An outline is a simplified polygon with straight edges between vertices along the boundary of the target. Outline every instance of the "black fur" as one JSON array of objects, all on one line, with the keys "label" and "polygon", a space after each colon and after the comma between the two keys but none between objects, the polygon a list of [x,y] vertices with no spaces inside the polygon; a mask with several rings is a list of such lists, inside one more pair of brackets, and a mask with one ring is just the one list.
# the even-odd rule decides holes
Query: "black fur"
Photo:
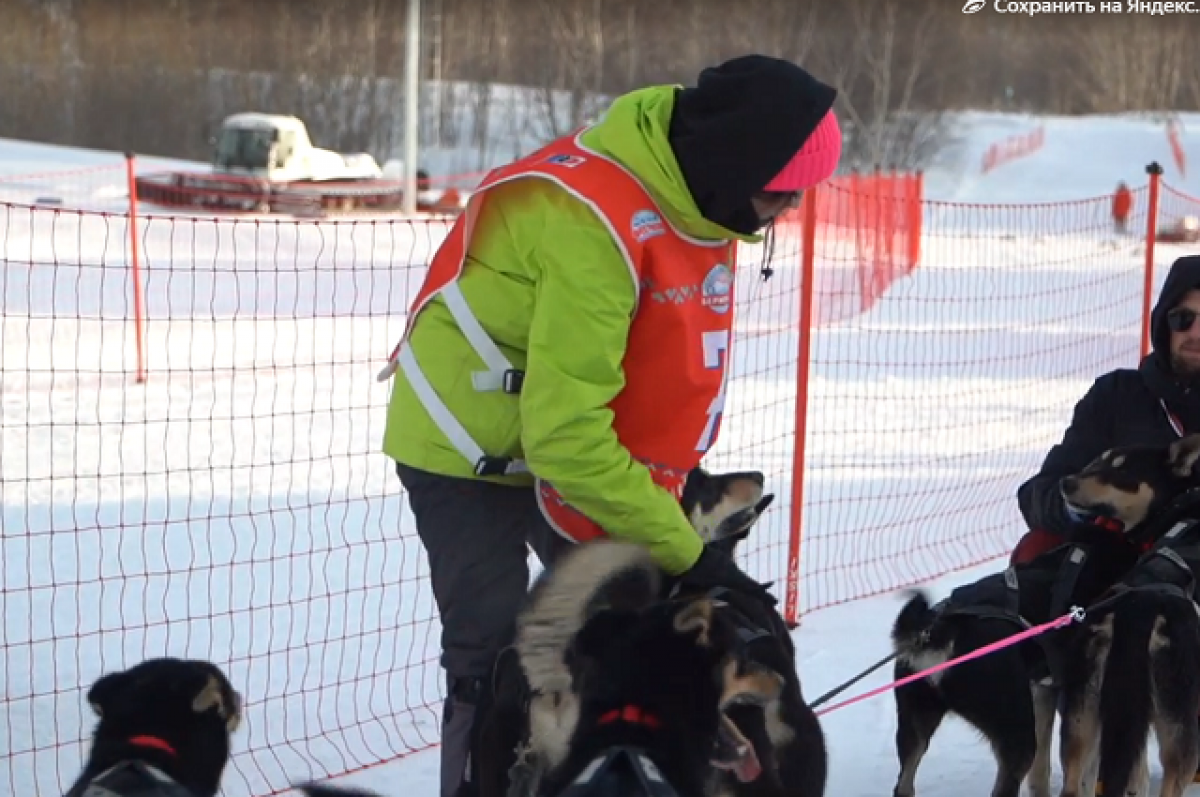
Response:
[{"label": "black fur", "polygon": [[371,791],[353,788],[335,787],[313,783],[307,783],[294,786],[295,790],[308,797],[382,797],[376,793]]},{"label": "black fur", "polygon": [[[714,770],[709,758],[718,746],[722,699],[726,697],[729,667],[742,674],[753,669],[743,658],[735,623],[727,614],[717,612],[708,600],[691,601],[652,601],[638,608],[610,608],[595,610],[572,637],[569,656],[575,663],[574,693],[580,707],[565,759],[542,778],[536,792],[539,797],[557,797],[571,788],[590,765],[617,749],[635,750],[649,759],[677,797],[706,797]],[[343,791],[332,787],[309,784],[297,787],[311,797],[371,797],[367,792]],[[626,791],[608,792],[603,780],[578,790],[597,797],[635,797]],[[628,721],[607,716],[632,706],[651,722]]]},{"label": "black fur", "polygon": [[778,706],[779,718],[791,737],[776,746],[768,736],[766,710],[756,706],[735,706],[725,712],[753,744],[763,768],[763,776],[749,783],[741,783],[730,773],[723,773],[720,779],[727,793],[739,797],[820,797],[824,794],[827,775],[827,754],[823,733],[817,717],[805,699],[795,665],[795,646],[786,623],[776,610],[751,597],[736,593],[724,593],[718,598],[728,604],[717,612],[741,614],[753,627],[769,632],[747,643],[746,655],[749,660],[784,677],[784,687]]},{"label": "black fur", "polygon": [[[142,762],[164,773],[195,797],[214,797],[219,788],[220,780],[230,754],[231,735],[241,722],[242,698],[219,668],[208,661],[156,658],[142,662],[125,671],[109,673],[96,680],[86,697],[99,717],[87,761],[69,794],[81,792],[100,775],[123,762]],[[137,742],[138,737],[148,737],[165,743],[173,752]],[[164,787],[162,794],[172,793]]]},{"label": "black fur", "polygon": [[1062,690],[1062,763],[1064,771],[1064,795],[1077,795],[1096,775],[1109,793],[1123,794],[1145,775],[1146,742],[1151,728],[1156,732],[1164,774],[1162,795],[1180,795],[1195,776],[1200,747],[1197,717],[1200,712],[1200,676],[1195,667],[1200,658],[1200,626],[1195,603],[1196,574],[1200,569],[1200,529],[1196,493],[1200,435],[1190,435],[1169,445],[1125,447],[1106,452],[1074,478],[1063,479],[1062,492],[1067,503],[1137,524],[1132,531],[1153,546],[1111,590],[1105,603],[1089,613],[1069,650]]},{"label": "black fur", "polygon": [[[894,790],[895,797],[913,797],[916,770],[944,716],[951,712],[971,724],[989,741],[998,764],[993,797],[1018,797],[1021,783],[1029,776],[1039,750],[1037,717],[1053,719],[1054,690],[1049,684],[1037,684],[1046,673],[1045,644],[1056,650],[1065,642],[1064,631],[1055,631],[1000,650],[896,689],[897,726],[896,749],[901,768]],[[923,594],[918,593],[904,606],[893,625],[892,640],[900,654],[893,669],[895,678],[902,679],[933,665],[998,642],[1022,630],[1016,622],[998,617],[934,609]],[[1097,530],[1084,544],[1088,554],[1070,603],[1091,603],[1134,564],[1139,550],[1117,534]],[[1062,546],[1029,563],[1012,567],[1018,586],[1018,614],[1034,626],[1052,620],[1051,599],[1055,575],[1073,546]],[[1046,773],[1042,768],[1032,780]]]},{"label": "black fur", "polygon": [[1200,757],[1200,732],[1196,720],[1200,709],[1200,675],[1195,671],[1200,657],[1200,625],[1193,602],[1177,593],[1157,590],[1133,590],[1089,616],[1068,659],[1062,692],[1062,763],[1064,774],[1063,797],[1080,794],[1080,787],[1097,774],[1108,793],[1125,794],[1135,786],[1134,779],[1146,753],[1148,732],[1156,730],[1164,776],[1164,796],[1180,792],[1191,783]]},{"label": "black fur", "polygon": [[[681,633],[673,626],[686,604],[657,602],[639,612],[623,610],[604,610],[591,619],[575,638],[573,656],[586,663],[576,688],[580,703],[579,720],[565,760],[542,779],[537,792],[541,797],[555,797],[567,789],[587,766],[614,748],[627,747],[644,751],[679,797],[703,797],[711,773],[710,756],[717,745],[722,684],[718,676],[722,665],[737,649],[737,631],[729,616],[717,612],[701,640],[696,632]],[[659,720],[658,728],[630,722],[600,723],[605,713],[633,705]]]},{"label": "black fur", "polygon": [[[1055,631],[944,671],[937,679],[924,679],[895,690],[898,714],[897,751],[902,768],[894,791],[895,797],[912,797],[916,769],[945,713],[955,713],[977,728],[990,742],[999,764],[993,797],[1016,797],[1026,776],[1035,795],[1048,794],[1050,733],[1059,692],[1078,688],[1079,679],[1089,677],[1080,650],[1088,645],[1078,625]],[[1063,499],[1077,510],[1098,513],[1116,526],[1077,525],[1073,542],[1011,569],[1019,586],[1018,614],[1033,625],[1044,623],[1066,607],[1052,605],[1052,591],[1065,557],[1078,547],[1089,554],[1068,603],[1088,607],[1135,567],[1145,546],[1164,536],[1178,515],[1179,503],[1196,485],[1194,467],[1200,447],[1200,436],[1189,437],[1168,446],[1132,446],[1106,451],[1083,470],[1062,480]],[[894,673],[900,679],[940,660],[954,658],[1019,632],[1016,623],[976,613],[934,609],[923,595],[917,595],[901,610],[893,627],[893,643],[899,654]],[[1046,651],[1057,665],[1055,682],[1046,682]],[[1117,705],[1110,699],[1110,711],[1140,712],[1143,708]],[[1143,720],[1131,714],[1127,719],[1135,729]]]},{"label": "black fur", "polygon": [[[999,766],[994,796],[1015,797],[1033,762],[1036,751],[1035,718],[1025,652],[1018,647],[1010,647],[943,672],[936,684],[925,678],[895,689],[897,716],[896,749],[902,770],[894,789],[894,797],[913,797],[916,769],[947,712],[956,714],[976,728],[990,741]],[[915,634],[929,627],[932,633],[926,649],[947,648],[947,655],[924,662],[918,659],[913,663],[898,659],[893,673],[896,679],[906,678],[929,665],[975,650],[1012,634],[1016,629],[1009,621],[966,617],[938,618],[923,595],[912,598],[896,624],[897,634]]]},{"label": "black fur", "polygon": [[1110,449],[1091,462],[1077,474],[1064,477],[1059,484],[1065,506],[1096,514],[1121,522],[1126,533],[1139,540],[1151,540],[1166,530],[1162,526],[1179,507],[1180,500],[1200,485],[1197,470],[1200,465],[1200,434],[1188,436],[1166,446],[1139,445]]},{"label": "black fur", "polygon": [[[726,712],[753,745],[764,770],[760,778],[750,783],[740,783],[730,772],[720,775],[722,782],[733,797],[769,797],[786,794],[790,797],[822,797],[827,773],[827,753],[819,721],[804,699],[795,665],[795,651],[788,627],[777,611],[748,596],[726,592],[718,597],[728,605],[717,610],[769,634],[750,642],[746,653],[753,662],[767,667],[786,679],[780,705],[780,718],[793,737],[776,750],[769,739],[763,707],[735,706]],[[479,797],[508,797],[510,776],[519,748],[528,733],[527,703],[529,691],[515,650],[508,650],[499,658],[493,680],[496,699],[481,728]],[[760,472],[741,472],[715,475],[698,468],[689,475],[681,499],[681,507],[688,518],[716,511],[735,483],[750,481],[761,488],[765,480]],[[767,495],[756,505],[738,512],[723,523],[718,537],[707,544],[732,556],[773,497]],[[689,589],[675,596],[683,600],[697,595]],[[610,600],[621,600],[621,596],[608,595]]]}]

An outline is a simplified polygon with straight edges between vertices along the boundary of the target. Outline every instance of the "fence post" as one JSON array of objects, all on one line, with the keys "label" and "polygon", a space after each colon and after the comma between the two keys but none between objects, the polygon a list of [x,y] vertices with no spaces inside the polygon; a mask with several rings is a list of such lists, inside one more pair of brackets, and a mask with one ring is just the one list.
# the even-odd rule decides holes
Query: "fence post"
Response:
[{"label": "fence post", "polygon": [[815,258],[815,233],[817,221],[817,202],[819,189],[815,187],[804,192],[802,213],[801,276],[796,378],[795,419],[795,440],[793,456],[787,578],[784,613],[784,619],[793,630],[799,625],[800,568],[804,507],[808,396],[813,323]]},{"label": "fence post", "polygon": [[1145,254],[1141,344],[1140,352],[1142,359],[1149,354],[1151,346],[1151,319],[1154,282],[1154,262],[1160,185],[1163,169],[1157,162],[1153,162],[1145,168],[1150,177],[1148,196],[1147,223]]},{"label": "fence post", "polygon": [[137,358],[136,369],[136,381],[143,384],[146,380],[145,334],[145,304],[144,285],[141,272],[139,253],[139,242],[137,230],[137,210],[138,199],[135,175],[135,157],[133,153],[125,152],[128,195],[128,219],[131,274],[135,322],[136,354]]}]

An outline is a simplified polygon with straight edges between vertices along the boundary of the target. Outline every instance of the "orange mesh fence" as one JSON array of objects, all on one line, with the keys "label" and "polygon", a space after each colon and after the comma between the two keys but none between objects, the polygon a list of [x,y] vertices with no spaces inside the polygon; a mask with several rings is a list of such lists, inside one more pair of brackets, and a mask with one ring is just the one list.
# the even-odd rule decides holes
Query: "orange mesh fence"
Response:
[{"label": "orange mesh fence", "polygon": [[[803,214],[797,210],[777,222],[772,247],[743,247],[739,253],[732,366],[721,436],[704,464],[712,470],[761,469],[778,498],[745,545],[748,568],[758,577],[776,582],[781,591],[787,582],[793,551],[793,475],[798,465],[796,444],[798,383],[803,379],[798,357],[803,315]],[[823,260],[815,271],[814,325],[822,329],[869,311],[895,280],[913,271],[918,250],[921,182],[919,176],[881,174],[836,178],[808,197],[816,197],[817,229],[830,240],[840,241],[853,260],[841,263]]]},{"label": "orange mesh fence", "polygon": [[[808,430],[802,475],[806,481],[800,570],[801,606],[806,611],[921,581],[1007,553],[1024,527],[1014,499],[1017,486],[1036,471],[1049,447],[1060,439],[1074,404],[1101,372],[1137,364],[1142,317],[1143,235],[1114,233],[1108,196],[1078,202],[1035,205],[976,205],[924,202],[919,278],[898,280],[870,311],[815,330],[808,386]],[[823,303],[821,273],[856,269],[863,254],[844,236],[819,227],[816,237],[817,304]],[[1144,187],[1137,192],[1131,230],[1145,230]]]},{"label": "orange mesh fence", "polygon": [[1157,217],[1157,240],[1167,244],[1194,244],[1200,240],[1200,199],[1175,189],[1169,185],[1164,184],[1161,189]]},{"label": "orange mesh fence", "polygon": [[[131,237],[128,214],[13,204],[0,204],[0,531],[0,690],[0,791],[60,794],[77,770],[92,721],[83,696],[98,674],[162,654],[208,658],[225,667],[247,698],[247,717],[223,785],[225,795],[268,795],[294,782],[369,766],[437,743],[443,682],[437,663],[439,629],[429,591],[427,566],[396,476],[379,450],[390,386],[374,381],[447,224],[389,218],[327,220],[141,215]],[[739,252],[734,343],[723,433],[707,467],[762,469],[779,499],[749,539],[743,560],[755,576],[796,587],[788,603],[807,611],[900,586],[1006,552],[1020,529],[1012,493],[1060,433],[1071,406],[1095,374],[1136,360],[1142,273],[1138,235],[1112,235],[1107,198],[1053,206],[971,206],[922,202],[919,177],[844,177],[809,195],[817,225],[808,228],[800,215],[781,223],[770,263],[759,246]],[[146,382],[138,383],[136,298],[141,295]],[[1141,188],[1131,229],[1147,225]],[[132,284],[135,243],[142,283]]]},{"label": "orange mesh fence", "polygon": [[1039,126],[1025,133],[1011,135],[989,146],[983,156],[981,164],[981,173],[985,174],[1011,162],[1032,155],[1041,149],[1044,143],[1045,135],[1045,127]]},{"label": "orange mesh fence", "polygon": [[1173,162],[1179,171],[1181,177],[1186,177],[1186,170],[1187,162],[1186,151],[1181,140],[1180,129],[1180,125],[1178,119],[1173,118],[1166,124],[1166,133],[1171,150]]},{"label": "orange mesh fence", "polygon": [[156,217],[140,219],[138,240],[145,285],[147,382],[136,385],[129,239],[125,216],[0,205],[0,378],[4,396],[0,482],[3,629],[0,697],[0,792],[61,794],[80,765],[83,735],[92,725],[83,694],[100,673],[164,653],[210,659],[224,667],[247,698],[247,720],[225,779],[226,795],[268,795],[298,778],[345,772],[433,744],[438,738],[437,633],[423,554],[398,494],[398,481],[379,451],[389,386],[374,381],[445,226],[401,221],[319,223]]},{"label": "orange mesh fence", "polygon": [[[875,173],[834,177],[810,195],[816,200],[815,221],[821,231],[820,245],[827,246],[834,241],[855,254],[852,259],[837,265],[823,264],[817,270],[820,297],[813,307],[815,325],[822,326],[868,311],[896,280],[911,273],[920,260],[923,182],[921,175]],[[778,226],[787,249],[787,262],[800,266],[803,215],[798,211],[788,215]]]}]

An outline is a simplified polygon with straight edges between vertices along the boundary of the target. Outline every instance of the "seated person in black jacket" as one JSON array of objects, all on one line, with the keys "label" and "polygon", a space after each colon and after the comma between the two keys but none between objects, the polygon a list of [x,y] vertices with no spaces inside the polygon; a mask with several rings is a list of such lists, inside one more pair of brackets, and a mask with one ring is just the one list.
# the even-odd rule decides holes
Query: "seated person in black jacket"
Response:
[{"label": "seated person in black jacket", "polygon": [[1186,434],[1200,432],[1200,292],[1200,256],[1178,258],[1169,271],[1151,317],[1151,352],[1136,369],[1117,369],[1099,377],[1075,407],[1073,417],[1061,442],[1050,449],[1039,472],[1018,488],[1018,505],[1029,527],[1011,555],[1011,563],[1024,563],[1070,539],[1072,526],[1096,519],[1069,514],[1059,490],[1060,479],[1080,470],[1107,449],[1130,444],[1167,445]]}]

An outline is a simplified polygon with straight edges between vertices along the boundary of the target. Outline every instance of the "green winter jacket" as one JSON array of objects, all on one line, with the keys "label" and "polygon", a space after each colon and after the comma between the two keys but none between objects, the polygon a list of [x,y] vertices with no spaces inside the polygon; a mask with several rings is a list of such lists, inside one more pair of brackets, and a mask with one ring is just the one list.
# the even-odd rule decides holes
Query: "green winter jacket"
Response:
[{"label": "green winter jacket", "polygon": [[[438,297],[425,308],[411,335],[412,351],[429,381],[458,420],[488,454],[524,458],[533,472],[553,484],[566,500],[614,536],[644,543],[665,570],[676,575],[690,567],[700,555],[701,543],[679,507],[677,499],[653,482],[647,468],[633,459],[614,434],[609,403],[623,388],[622,362],[636,299],[625,261],[604,224],[589,208],[549,181],[525,178],[490,189],[479,218],[459,286],[476,317],[513,365],[527,373],[519,396],[473,390],[469,374],[484,367]],[[618,98],[600,121],[582,139],[585,146],[618,161],[638,177],[676,228],[700,239],[760,241],[760,236],[738,235],[703,218],[689,193],[667,139],[676,86],[644,88]],[[402,372],[397,371],[384,434],[383,452],[410,467],[445,475],[475,478],[472,467],[438,430],[416,398]],[[487,477],[514,486],[533,484],[530,475]]]}]

